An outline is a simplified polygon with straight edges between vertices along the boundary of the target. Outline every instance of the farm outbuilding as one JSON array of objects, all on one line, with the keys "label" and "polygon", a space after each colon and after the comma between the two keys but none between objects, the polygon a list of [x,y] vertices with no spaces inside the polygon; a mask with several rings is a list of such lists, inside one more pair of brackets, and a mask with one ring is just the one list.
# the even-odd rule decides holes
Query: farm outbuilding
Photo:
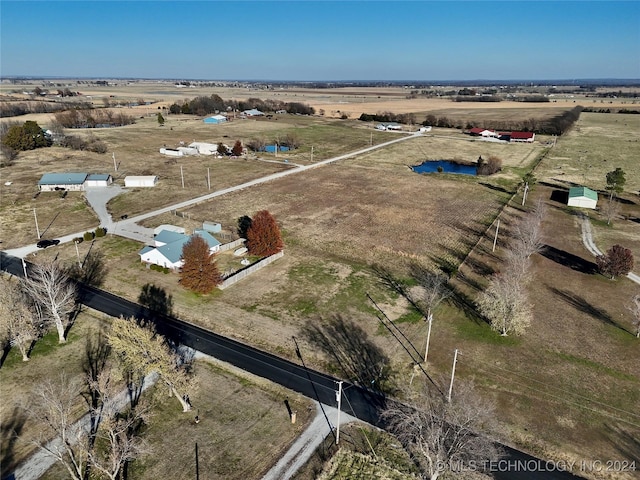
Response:
[{"label": "farm outbuilding", "polygon": [[218,124],[223,123],[227,121],[227,118],[223,115],[214,115],[204,119],[203,122],[206,124]]},{"label": "farm outbuilding", "polygon": [[533,132],[514,132],[516,131],[509,133],[510,141],[513,142],[523,142],[530,143],[534,142],[535,138],[535,133]]},{"label": "farm outbuilding", "polygon": [[586,187],[572,187],[569,191],[569,196],[567,205],[576,207],[594,209],[596,208],[598,197],[597,192],[594,191]]},{"label": "farm outbuilding", "polygon": [[158,181],[158,176],[126,176],[124,180],[125,184],[125,187],[131,187],[129,188],[138,187],[155,187]]},{"label": "farm outbuilding", "polygon": [[195,148],[199,154],[204,155],[216,155],[218,150],[218,144],[207,143],[203,142],[192,142],[189,146],[189,148]]},{"label": "farm outbuilding", "polygon": [[109,185],[113,182],[112,176],[108,174],[67,173],[49,173],[43,174],[37,185],[40,191],[68,190],[71,191],[82,191],[89,187],[105,187]]},{"label": "farm outbuilding", "polygon": [[257,109],[249,109],[251,110],[246,110],[242,112],[242,114],[249,117],[256,116],[262,116],[265,114]]},{"label": "farm outbuilding", "polygon": [[181,157],[185,154],[180,150],[178,149],[166,148],[160,148],[160,153],[169,156]]}]

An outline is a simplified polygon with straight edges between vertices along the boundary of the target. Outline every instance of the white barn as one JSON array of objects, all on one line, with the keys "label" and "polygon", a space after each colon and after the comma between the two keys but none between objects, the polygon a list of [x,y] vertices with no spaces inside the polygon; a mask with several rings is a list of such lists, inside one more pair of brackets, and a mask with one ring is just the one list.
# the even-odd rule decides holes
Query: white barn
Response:
[{"label": "white barn", "polygon": [[597,192],[586,187],[572,187],[569,191],[569,196],[567,205],[570,206],[583,208],[596,209],[598,197]]},{"label": "white barn", "polygon": [[125,184],[125,187],[133,188],[136,187],[155,187],[158,181],[158,176],[126,176],[124,180]]}]

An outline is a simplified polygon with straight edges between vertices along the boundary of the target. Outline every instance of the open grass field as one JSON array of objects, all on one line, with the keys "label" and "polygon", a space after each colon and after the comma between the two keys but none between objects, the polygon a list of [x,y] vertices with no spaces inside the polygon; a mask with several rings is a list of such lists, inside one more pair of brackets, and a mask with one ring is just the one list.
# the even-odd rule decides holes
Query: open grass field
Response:
[{"label": "open grass field", "polygon": [[[153,414],[143,434],[153,453],[131,465],[130,478],[150,479],[165,478],[193,478],[195,474],[194,451],[196,442],[199,448],[200,472],[206,472],[206,478],[231,479],[258,478],[270,468],[275,460],[304,429],[315,413],[310,401],[297,394],[216,361],[198,360],[195,365],[196,381],[189,393],[195,411],[183,414],[175,398],[168,398],[162,388],[154,387],[143,395],[153,404]],[[15,352],[11,352],[0,370],[1,395],[0,414],[2,421],[2,466],[3,476],[37,450],[28,440],[37,437],[39,426],[25,415],[30,403],[30,391],[46,378],[54,379],[63,371],[68,378],[81,378],[87,337],[94,335],[103,326],[107,328],[109,322],[87,312],[82,314],[73,328],[66,344],[59,346],[51,334],[37,342],[29,362],[24,364]],[[56,464],[43,478],[54,479],[65,477],[65,470]],[[291,424],[284,399],[297,414],[296,424]],[[200,422],[196,425],[193,417],[199,415]],[[79,398],[78,412],[83,407]]]},{"label": "open grass field", "polygon": [[[297,358],[290,336],[299,335],[303,325],[340,314],[355,322],[392,360],[398,385],[409,383],[411,360],[397,342],[380,328],[374,307],[366,298],[368,292],[420,350],[425,347],[426,325],[399,299],[383,286],[371,267],[379,263],[405,279],[410,262],[458,273],[453,282],[461,298],[472,301],[491,273],[499,269],[506,237],[502,236],[496,253],[490,252],[494,232],[489,227],[511,197],[519,177],[547,151],[546,139],[531,145],[504,145],[473,141],[456,131],[434,130],[431,135],[218,198],[185,211],[187,218],[165,216],[145,222],[148,227],[171,222],[193,228],[201,220],[215,220],[232,232],[239,217],[267,208],[276,217],[284,233],[285,257],[223,292],[198,297],[179,288],[176,276],[148,270],[138,262],[138,243],[110,236],[95,243],[110,258],[105,288],[135,300],[143,284],[154,283],[172,294],[177,315],[293,359]],[[637,440],[640,436],[640,372],[636,366],[640,343],[629,333],[631,326],[625,306],[639,286],[625,279],[611,282],[583,267],[593,262],[580,240],[580,227],[572,211],[554,201],[553,190],[567,188],[567,181],[602,189],[606,172],[620,166],[628,173],[623,217],[638,217],[637,141],[638,121],[633,115],[584,114],[569,135],[561,136],[534,173],[543,182],[533,189],[528,205],[539,197],[551,207],[544,224],[546,241],[559,255],[535,257],[530,292],[535,314],[531,328],[520,338],[501,338],[471,311],[451,303],[436,311],[428,370],[437,378],[449,375],[454,348],[460,350],[458,378],[472,381],[500,407],[496,426],[503,440],[549,458],[595,460],[640,459]],[[285,125],[284,118],[271,122],[231,122],[227,135],[232,140],[242,134],[243,125],[250,130],[247,136],[295,130],[315,145],[339,144],[344,136],[352,151],[380,138],[356,122],[296,118],[297,126]],[[178,117],[171,117],[162,129],[149,117],[127,131],[130,138],[119,145],[124,168],[141,172],[162,143],[182,140],[196,122],[180,125]],[[451,175],[417,175],[407,167],[429,159],[475,159],[495,154],[503,159],[505,170],[492,178],[467,178]],[[638,223],[618,217],[608,228],[597,212],[590,212],[596,241],[602,250],[616,242],[640,252]],[[183,199],[178,177],[171,183],[161,200],[134,192],[135,200],[117,200],[111,205],[115,214],[149,210],[154,202]],[[265,174],[258,160],[228,160],[229,182]],[[304,359],[310,364],[333,372],[336,367],[299,336]],[[73,245],[40,252],[38,256],[76,257]],[[500,217],[504,234],[520,211],[512,205]],[[96,132],[110,144],[120,142],[115,129]],[[590,162],[590,169],[580,160],[581,150],[588,150]],[[592,478],[633,478],[625,475],[592,474]],[[159,159],[153,168],[177,168]],[[282,164],[268,163],[266,169],[289,168]],[[127,153],[138,142],[148,142],[139,150]],[[203,172],[188,180],[196,185]],[[325,156],[343,152],[339,146]],[[157,135],[182,134],[155,140]],[[289,161],[304,163],[302,157]]]}]

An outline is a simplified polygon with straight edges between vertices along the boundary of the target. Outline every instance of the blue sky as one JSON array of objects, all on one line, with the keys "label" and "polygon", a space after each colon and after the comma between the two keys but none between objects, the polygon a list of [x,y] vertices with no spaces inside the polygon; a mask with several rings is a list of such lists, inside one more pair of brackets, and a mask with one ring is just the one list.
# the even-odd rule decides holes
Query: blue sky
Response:
[{"label": "blue sky", "polygon": [[423,80],[640,78],[640,1],[525,1],[344,1],[128,1],[0,1],[0,75],[19,75],[84,77],[131,77],[154,78],[284,80]]}]

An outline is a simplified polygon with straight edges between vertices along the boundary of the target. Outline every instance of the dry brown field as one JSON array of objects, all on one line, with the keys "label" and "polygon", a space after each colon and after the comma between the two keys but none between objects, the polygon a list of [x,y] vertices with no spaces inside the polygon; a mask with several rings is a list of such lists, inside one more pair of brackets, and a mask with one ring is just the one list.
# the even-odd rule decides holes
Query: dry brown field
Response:
[{"label": "dry brown field", "polygon": [[[547,150],[546,138],[532,145],[501,145],[469,140],[457,131],[434,129],[431,135],[218,198],[185,211],[187,218],[164,216],[146,221],[147,226],[173,222],[192,228],[203,220],[215,220],[231,233],[239,217],[267,208],[278,219],[284,233],[285,257],[227,290],[206,296],[196,296],[179,288],[176,277],[144,269],[137,255],[140,244],[110,236],[95,243],[110,260],[106,289],[135,300],[142,284],[155,283],[172,295],[178,316],[296,360],[292,339],[305,324],[340,314],[352,320],[391,358],[398,384],[409,383],[411,361],[396,341],[381,329],[374,308],[365,296],[368,292],[421,350],[427,328],[400,299],[383,286],[370,267],[380,263],[406,279],[408,265],[415,261],[432,268],[459,269],[454,281],[461,298],[472,302],[489,274],[499,269],[506,237],[502,238],[496,253],[491,252],[493,230],[489,227],[511,196],[518,178]],[[560,253],[554,257],[535,256],[530,290],[534,311],[532,327],[520,338],[501,338],[462,304],[444,306],[436,312],[429,369],[436,378],[449,375],[453,349],[460,349],[459,379],[473,380],[485,395],[497,402],[501,416],[495,420],[502,439],[545,458],[597,460],[638,459],[640,376],[636,363],[640,345],[632,335],[626,304],[639,287],[626,279],[611,282],[580,267],[594,262],[580,242],[580,228],[572,211],[554,201],[553,191],[567,189],[567,181],[602,189],[604,174],[619,165],[627,171],[627,190],[623,210],[612,226],[606,226],[598,212],[591,213],[596,242],[603,248],[618,242],[640,252],[638,222],[637,195],[638,121],[634,115],[583,114],[575,128],[551,149],[534,174],[543,182],[534,188],[528,204],[539,198],[548,203],[550,213],[544,224],[546,242]],[[203,125],[170,116],[166,127],[158,128],[149,117],[121,135],[114,129],[94,132],[123,151],[117,155],[128,169],[156,168],[175,173],[176,165],[155,157],[159,142],[176,141],[192,131],[203,132]],[[417,175],[408,168],[426,159],[457,158],[470,160],[494,154],[504,159],[505,172],[489,179],[439,175]],[[324,159],[338,149],[325,139],[336,135],[336,129],[318,135],[322,119],[296,119],[311,123],[292,126],[279,121],[228,124],[230,140],[250,130],[244,137],[297,130],[306,141],[324,145]],[[183,198],[178,178],[166,172],[167,189],[161,195],[149,197],[143,192],[125,195],[111,206],[116,214],[147,210],[153,202]],[[232,183],[264,172],[261,161],[229,161],[222,170]],[[360,148],[379,136],[355,122],[339,122],[350,147]],[[328,360],[300,336],[302,351],[310,365],[334,371]],[[520,213],[518,195],[501,215],[504,235]],[[76,255],[73,247],[64,246],[38,253],[72,260]],[[190,175],[189,185],[200,193],[204,169]],[[582,149],[588,150],[589,168],[580,159]],[[634,478],[600,473],[591,478]],[[291,161],[308,162],[310,157],[291,157]],[[283,164],[268,164],[271,169],[289,168]],[[484,104],[482,115],[492,118]]]}]

